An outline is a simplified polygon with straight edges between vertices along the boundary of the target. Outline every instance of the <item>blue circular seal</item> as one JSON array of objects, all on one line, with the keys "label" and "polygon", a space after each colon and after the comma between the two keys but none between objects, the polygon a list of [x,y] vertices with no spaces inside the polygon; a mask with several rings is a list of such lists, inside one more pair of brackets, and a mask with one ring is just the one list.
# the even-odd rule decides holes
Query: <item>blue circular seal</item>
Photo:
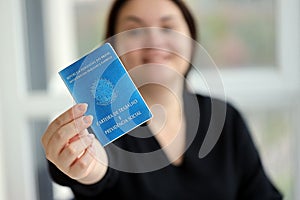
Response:
[{"label": "blue circular seal", "polygon": [[116,92],[114,90],[114,85],[108,80],[103,78],[99,78],[101,79],[95,81],[91,89],[92,95],[94,96],[96,104],[99,105],[108,105],[112,103],[115,99],[117,96]]}]

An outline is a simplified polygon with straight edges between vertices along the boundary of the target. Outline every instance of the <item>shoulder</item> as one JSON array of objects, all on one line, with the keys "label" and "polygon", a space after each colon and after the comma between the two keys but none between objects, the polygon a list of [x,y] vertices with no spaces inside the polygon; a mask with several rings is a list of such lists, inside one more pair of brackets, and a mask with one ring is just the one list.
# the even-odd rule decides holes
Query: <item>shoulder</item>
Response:
[{"label": "shoulder", "polygon": [[[245,120],[241,113],[233,103],[218,98],[197,94],[201,114],[200,124],[207,119],[205,126],[204,132],[205,137],[201,146],[201,150],[204,152],[203,155],[207,155],[207,151],[212,150],[211,155],[217,156],[225,154],[230,157],[235,158],[233,162],[239,160],[243,160],[242,157],[247,157],[252,160],[257,160],[258,154],[251,133]],[[205,146],[208,146],[207,150],[204,149]]]},{"label": "shoulder", "polygon": [[213,114],[217,115],[215,117],[225,117],[227,121],[234,120],[245,120],[242,118],[244,118],[241,111],[240,110],[233,102],[228,100],[229,99],[223,99],[216,97],[214,97],[198,93],[194,93],[197,98],[199,105],[200,110],[209,112],[212,116]]},{"label": "shoulder", "polygon": [[196,94],[198,100],[200,112],[200,120],[205,121],[206,126],[208,130],[211,134],[219,135],[222,142],[222,139],[226,141],[231,140],[235,145],[242,141],[247,142],[252,141],[249,128],[244,116],[234,103],[226,100],[201,94]]}]

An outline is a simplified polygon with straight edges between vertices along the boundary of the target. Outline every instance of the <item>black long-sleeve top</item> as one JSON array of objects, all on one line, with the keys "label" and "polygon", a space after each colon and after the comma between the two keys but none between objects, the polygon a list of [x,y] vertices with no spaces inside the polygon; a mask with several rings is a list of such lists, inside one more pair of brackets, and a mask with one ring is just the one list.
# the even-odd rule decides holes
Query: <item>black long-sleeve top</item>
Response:
[{"label": "black long-sleeve top", "polygon": [[[264,170],[257,150],[252,140],[246,124],[238,111],[230,104],[207,97],[199,95],[194,95],[185,91],[184,96],[184,111],[187,125],[186,134],[186,150],[183,155],[183,160],[181,164],[177,166],[170,164],[160,167],[155,170],[147,169],[147,166],[156,163],[167,163],[167,156],[162,152],[158,155],[145,159],[131,159],[116,148],[116,146],[126,151],[138,153],[147,153],[155,151],[161,148],[154,136],[151,137],[151,132],[147,126],[141,126],[110,144],[105,147],[109,158],[109,167],[105,175],[101,181],[91,185],[84,185],[70,178],[57,169],[53,164],[49,162],[49,167],[50,173],[54,181],[65,186],[69,186],[72,190],[76,199],[100,199],[138,199],[142,200],[167,199],[193,199],[216,200],[261,200],[282,199],[280,192],[276,189],[267,176]],[[212,150],[203,158],[199,158],[199,150],[209,129],[213,131],[209,133],[215,135],[218,140]],[[222,119],[218,119],[222,114],[226,108],[224,125],[219,138],[217,127],[214,133],[213,127],[209,127],[213,120],[222,123]],[[135,173],[132,171],[138,171],[143,173]],[[211,115],[214,111],[217,115]],[[138,137],[139,134],[144,136]]]}]

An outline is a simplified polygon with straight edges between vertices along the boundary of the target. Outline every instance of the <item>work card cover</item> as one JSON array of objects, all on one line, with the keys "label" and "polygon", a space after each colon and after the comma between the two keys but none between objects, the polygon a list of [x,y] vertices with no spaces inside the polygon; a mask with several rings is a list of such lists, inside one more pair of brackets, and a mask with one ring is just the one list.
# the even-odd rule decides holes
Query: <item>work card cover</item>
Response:
[{"label": "work card cover", "polygon": [[92,115],[94,118],[91,127],[97,138],[103,146],[105,146],[133,129],[149,120],[152,116],[151,112],[145,102],[123,65],[115,51],[109,43],[105,43],[66,68],[59,72],[59,74],[63,80],[74,99],[77,103],[88,103],[88,109],[85,115]]}]

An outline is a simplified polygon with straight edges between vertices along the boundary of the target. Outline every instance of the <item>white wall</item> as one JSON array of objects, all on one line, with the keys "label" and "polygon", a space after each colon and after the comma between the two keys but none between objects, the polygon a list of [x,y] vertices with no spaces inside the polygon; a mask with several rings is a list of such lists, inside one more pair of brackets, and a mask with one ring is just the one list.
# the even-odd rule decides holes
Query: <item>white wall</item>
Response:
[{"label": "white wall", "polygon": [[[3,142],[4,142],[3,138],[4,132],[2,130],[2,116],[1,114],[0,116],[0,200],[4,200],[6,196],[5,181],[4,164],[5,161],[4,160],[3,153],[4,155]],[[1,107],[0,108],[0,113],[2,114],[3,113]],[[1,98],[0,100],[0,104],[1,106]]]},{"label": "white wall", "polygon": [[14,200],[20,199],[31,200],[36,199],[34,173],[32,165],[32,156],[29,150],[30,144],[27,142],[30,135],[26,126],[26,121],[22,110],[28,106],[23,92],[25,87],[24,81],[25,73],[25,58],[24,43],[22,7],[22,0],[10,0],[8,1],[1,1],[0,10],[0,22],[2,29],[0,37],[0,86],[1,96],[0,107],[1,111],[0,116],[0,131],[1,135],[0,142],[0,161],[1,165],[0,170],[0,199],[7,200],[5,199]]}]

